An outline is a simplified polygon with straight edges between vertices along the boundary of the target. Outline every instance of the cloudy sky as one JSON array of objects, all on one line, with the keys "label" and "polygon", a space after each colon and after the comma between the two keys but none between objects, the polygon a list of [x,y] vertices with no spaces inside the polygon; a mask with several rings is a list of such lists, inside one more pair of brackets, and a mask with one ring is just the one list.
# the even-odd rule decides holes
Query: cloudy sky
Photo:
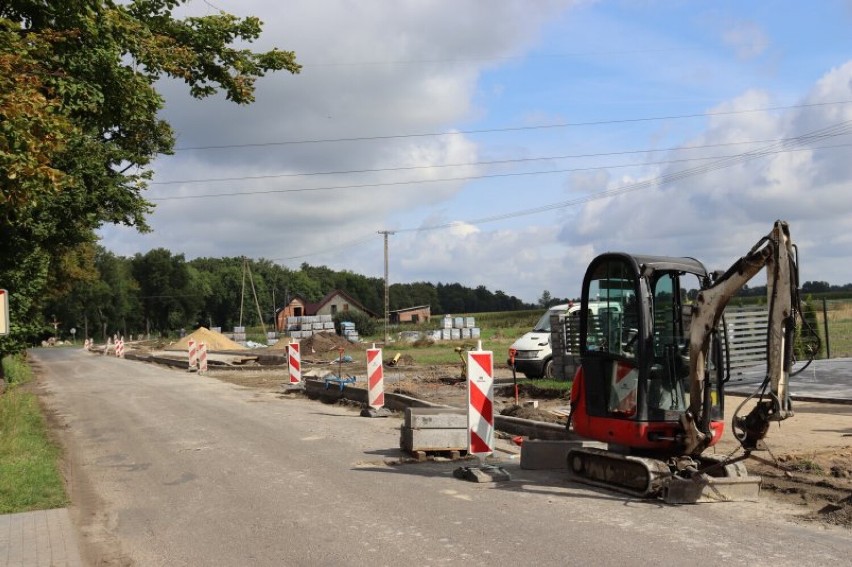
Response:
[{"label": "cloudy sky", "polygon": [[265,258],[296,269],[303,262],[380,277],[385,273],[381,231],[394,231],[389,238],[390,282],[453,282],[499,290],[535,302],[546,289],[555,297],[577,296],[586,265],[597,254],[609,250],[697,257],[711,269],[725,269],[770,230],[774,219],[787,219],[799,248],[802,280],[852,283],[852,3],[848,0],[801,1],[561,0],[408,0],[353,2],[346,0],[192,0],[185,9],[195,15],[227,11],[241,16],[256,15],[266,23],[256,49],[293,49],[304,68],[299,76],[281,73],[259,80],[255,104],[240,108],[217,97],[194,101],[179,82],[161,84],[168,103],[163,115],[178,132],[177,152],[154,163],[152,235],[109,226],[101,231],[103,246],[122,256],[164,247],[190,258],[233,256]]}]

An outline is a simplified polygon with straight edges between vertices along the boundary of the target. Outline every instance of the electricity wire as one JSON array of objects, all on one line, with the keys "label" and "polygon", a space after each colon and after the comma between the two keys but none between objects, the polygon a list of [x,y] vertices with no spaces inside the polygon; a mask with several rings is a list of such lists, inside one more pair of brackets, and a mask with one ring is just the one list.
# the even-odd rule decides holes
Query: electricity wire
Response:
[{"label": "electricity wire", "polygon": [[[378,188],[383,187],[440,183],[538,175],[547,175],[585,171],[627,168],[690,162],[737,158],[740,154],[733,154],[725,156],[715,156],[696,158],[689,158],[620,164],[521,172],[513,172],[447,177],[435,179],[417,179],[413,180],[326,186],[227,192],[171,196],[165,197],[150,197],[151,201],[168,201],[238,197],[257,195],[279,194],[352,189]],[[778,150],[763,152],[761,156],[798,151],[803,151],[803,149],[778,149]],[[850,143],[804,149],[832,149],[842,147],[848,147]]]},{"label": "electricity wire", "polygon": [[643,154],[665,152],[678,152],[752,144],[779,142],[792,139],[750,140],[745,141],[661,148],[580,154],[572,154],[491,160],[445,164],[435,164],[416,166],[402,166],[346,170],[306,172],[243,176],[157,181],[149,182],[150,186],[178,185],[255,180],[356,174],[369,173],[381,173],[401,171],[413,171],[448,168],[514,164],[541,161],[558,161],[558,160]]},{"label": "electricity wire", "polygon": [[[658,185],[666,184],[693,176],[707,173],[777,153],[779,146],[800,145],[827,138],[846,134],[852,131],[852,121],[847,121],[802,135],[787,139],[760,149],[730,157],[726,157],[709,164],[660,176],[652,179],[566,201],[558,202],[527,209],[464,221],[453,221],[436,225],[394,229],[394,233],[420,232],[450,228],[460,225],[477,225],[531,215],[581,204],[592,201],[616,196]],[[362,243],[374,241],[374,236],[371,234],[334,248],[331,251],[353,247]],[[280,258],[272,260],[283,260],[301,258],[327,253],[328,249],[287,258]]]},{"label": "electricity wire", "polygon": [[318,139],[311,139],[235,144],[230,144],[199,146],[188,146],[175,148],[174,152],[225,149],[248,148],[329,143],[399,139],[510,132],[529,131],[577,127],[650,122],[654,121],[734,115],[751,113],[841,105],[852,103],[852,100],[826,102],[737,110],[695,113],[691,114],[617,119],[580,122],[570,122],[539,125],[484,129],[460,130],[445,132],[434,132],[365,136]]}]

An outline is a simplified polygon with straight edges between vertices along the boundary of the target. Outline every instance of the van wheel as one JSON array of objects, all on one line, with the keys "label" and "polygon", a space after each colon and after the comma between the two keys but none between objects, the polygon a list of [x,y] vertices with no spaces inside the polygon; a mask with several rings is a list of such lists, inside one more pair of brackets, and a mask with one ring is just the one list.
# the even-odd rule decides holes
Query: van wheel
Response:
[{"label": "van wheel", "polygon": [[546,361],[543,371],[542,375],[544,379],[550,380],[554,379],[555,370],[554,368],[553,359]]}]

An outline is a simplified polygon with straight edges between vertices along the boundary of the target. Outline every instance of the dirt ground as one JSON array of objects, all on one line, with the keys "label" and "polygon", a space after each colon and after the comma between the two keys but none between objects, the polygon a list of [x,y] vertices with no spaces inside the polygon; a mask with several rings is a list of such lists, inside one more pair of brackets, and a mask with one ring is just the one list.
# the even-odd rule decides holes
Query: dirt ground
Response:
[{"label": "dirt ground", "polygon": [[[852,529],[852,405],[818,402],[796,402],[794,406],[795,416],[771,427],[766,439],[768,450],[752,456],[746,463],[749,473],[762,476],[762,497],[771,497],[792,505],[798,510],[796,521],[832,524]],[[385,391],[401,393],[440,404],[465,407],[467,394],[464,383],[458,380],[459,366],[405,366],[385,371]],[[547,399],[536,388],[522,387],[519,393],[520,407],[516,405],[512,386],[495,391],[494,410],[505,415],[565,424],[568,398]],[[287,375],[284,370],[244,371],[215,371],[210,376],[246,387],[278,392]],[[303,370],[306,374],[326,372],[363,375],[363,370],[352,365],[320,364],[305,364]],[[719,454],[740,454],[736,440],[729,434],[728,427],[722,441],[712,450]],[[726,409],[728,420],[743,398],[728,395]],[[538,407],[534,408],[522,402],[536,400]]]}]

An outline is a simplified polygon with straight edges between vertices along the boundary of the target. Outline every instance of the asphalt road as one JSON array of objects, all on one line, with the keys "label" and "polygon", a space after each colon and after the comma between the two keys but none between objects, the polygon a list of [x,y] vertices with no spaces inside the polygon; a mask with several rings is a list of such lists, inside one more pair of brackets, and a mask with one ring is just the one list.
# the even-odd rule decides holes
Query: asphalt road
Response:
[{"label": "asphalt road", "polygon": [[559,472],[520,470],[515,460],[503,463],[514,479],[506,484],[478,484],[455,479],[452,474],[458,463],[431,463],[387,466],[383,459],[398,455],[400,420],[360,418],[355,410],[248,390],[211,378],[69,349],[42,349],[31,352],[43,370],[43,398],[53,413],[67,455],[73,517],[79,526],[82,550],[91,565],[235,566],[240,565],[683,565],[686,561],[703,565],[810,565],[845,564],[852,551],[848,530],[791,521],[791,510],[773,502],[709,504],[676,507],[636,500],[567,483]]}]

